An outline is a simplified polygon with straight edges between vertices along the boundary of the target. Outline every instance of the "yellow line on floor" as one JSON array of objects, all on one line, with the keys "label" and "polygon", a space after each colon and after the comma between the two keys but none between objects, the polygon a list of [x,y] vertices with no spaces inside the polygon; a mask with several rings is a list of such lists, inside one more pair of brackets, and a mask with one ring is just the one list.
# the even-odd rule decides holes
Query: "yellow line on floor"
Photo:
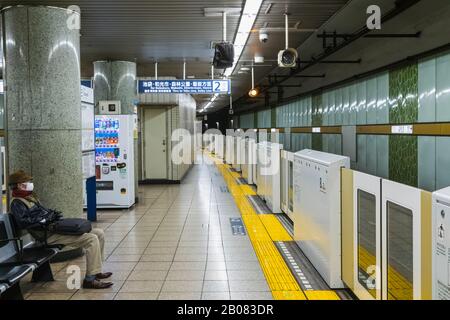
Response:
[{"label": "yellow line on floor", "polygon": [[308,299],[311,300],[340,300],[339,296],[333,291],[329,290],[322,290],[324,291],[318,290],[313,290],[309,291],[306,291],[305,293]]},{"label": "yellow line on floor", "polygon": [[257,214],[247,196],[256,195],[256,193],[249,185],[239,184],[236,180],[242,177],[239,173],[230,170],[230,166],[225,164],[217,158],[212,159],[221,173],[239,209],[247,231],[267,281],[272,292],[272,296],[277,300],[340,300],[339,296],[332,290],[313,290],[303,291],[298,284],[286,263],[276,247],[273,241],[293,241],[293,239],[280,222],[273,214]]},{"label": "yellow line on floor", "polygon": [[[271,236],[281,239],[287,239],[286,234],[283,234],[276,225],[275,221],[269,218],[261,219],[249,201],[247,195],[255,193],[250,187],[237,184],[235,179],[241,177],[236,173],[230,171],[228,166],[223,164],[219,164],[215,162],[224,179],[241,213],[242,219],[268,284],[272,292],[274,299],[295,300],[305,300],[306,297],[285,262],[275,245]],[[275,231],[273,235],[269,234],[267,227],[273,227]]]},{"label": "yellow line on floor", "polygon": [[273,215],[269,214],[262,214],[264,215],[259,215],[259,218],[263,223],[266,228],[266,229],[273,241],[293,241],[292,237],[289,234],[286,230],[281,224],[279,220]]}]

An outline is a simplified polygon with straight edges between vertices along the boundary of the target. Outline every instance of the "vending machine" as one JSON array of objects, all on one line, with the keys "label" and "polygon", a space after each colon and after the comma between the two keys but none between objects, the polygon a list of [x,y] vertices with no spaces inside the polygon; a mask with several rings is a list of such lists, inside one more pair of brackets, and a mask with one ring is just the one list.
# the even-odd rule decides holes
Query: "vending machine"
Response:
[{"label": "vending machine", "polygon": [[134,150],[133,140],[136,128],[136,124],[137,120],[135,115],[97,115],[95,118],[95,147],[96,169],[97,205],[98,208],[129,208],[135,203]]}]

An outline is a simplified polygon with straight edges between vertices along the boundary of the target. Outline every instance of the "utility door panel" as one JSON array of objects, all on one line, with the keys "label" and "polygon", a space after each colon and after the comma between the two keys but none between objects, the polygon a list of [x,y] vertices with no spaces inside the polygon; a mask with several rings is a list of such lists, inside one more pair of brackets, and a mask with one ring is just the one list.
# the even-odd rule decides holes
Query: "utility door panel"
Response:
[{"label": "utility door panel", "polygon": [[167,115],[166,108],[146,108],[144,112],[144,145],[145,177],[147,179],[167,179],[167,121],[166,117]]}]

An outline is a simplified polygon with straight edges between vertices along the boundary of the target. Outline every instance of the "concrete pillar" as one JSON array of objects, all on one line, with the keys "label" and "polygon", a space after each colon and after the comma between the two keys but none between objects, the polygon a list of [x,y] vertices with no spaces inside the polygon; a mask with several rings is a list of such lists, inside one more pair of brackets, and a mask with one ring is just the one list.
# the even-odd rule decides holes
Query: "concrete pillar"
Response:
[{"label": "concrete pillar", "polygon": [[[134,106],[137,99],[136,74],[136,63],[125,61],[96,61],[94,64],[94,97],[96,108],[99,100],[121,100],[121,114],[135,114]],[[136,201],[138,201],[138,140],[134,139],[135,179]]]},{"label": "concrete pillar", "polygon": [[7,166],[9,173],[22,169],[32,174],[34,178],[35,190],[45,205],[62,211],[66,217],[80,217],[82,213],[82,177],[81,132],[80,79],[79,30],[70,26],[68,19],[79,13],[60,8],[39,6],[18,6],[4,9],[1,13],[4,29],[3,43],[5,64],[4,68],[6,119]]}]

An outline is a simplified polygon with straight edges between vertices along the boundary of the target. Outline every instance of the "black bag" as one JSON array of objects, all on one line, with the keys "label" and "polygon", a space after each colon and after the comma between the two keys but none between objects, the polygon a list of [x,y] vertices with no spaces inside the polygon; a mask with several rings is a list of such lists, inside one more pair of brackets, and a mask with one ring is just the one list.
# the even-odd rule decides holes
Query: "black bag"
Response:
[{"label": "black bag", "polygon": [[65,218],[53,223],[51,227],[51,231],[58,234],[67,235],[80,235],[91,232],[92,229],[91,222],[87,220],[78,218]]}]

